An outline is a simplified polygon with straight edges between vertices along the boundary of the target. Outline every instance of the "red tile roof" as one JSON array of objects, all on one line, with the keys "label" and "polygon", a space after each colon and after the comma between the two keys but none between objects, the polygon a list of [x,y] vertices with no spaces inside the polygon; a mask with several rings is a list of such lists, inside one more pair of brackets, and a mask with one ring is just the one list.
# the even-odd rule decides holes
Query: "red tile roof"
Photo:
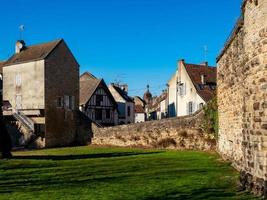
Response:
[{"label": "red tile roof", "polygon": [[[202,97],[204,101],[208,102],[210,100],[215,96],[215,92],[217,79],[217,69],[218,68],[214,67],[203,65],[190,64],[184,63],[185,68],[196,89],[198,94]],[[202,84],[201,77],[201,75],[204,75],[205,79],[205,84]]]},{"label": "red tile roof", "polygon": [[140,105],[135,105],[135,113],[145,113],[145,112],[144,108]]}]

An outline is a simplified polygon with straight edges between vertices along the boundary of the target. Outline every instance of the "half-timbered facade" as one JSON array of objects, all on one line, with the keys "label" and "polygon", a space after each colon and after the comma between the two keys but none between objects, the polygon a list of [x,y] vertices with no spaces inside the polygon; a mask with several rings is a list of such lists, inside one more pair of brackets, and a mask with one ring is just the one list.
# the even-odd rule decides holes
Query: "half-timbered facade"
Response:
[{"label": "half-timbered facade", "polygon": [[80,76],[80,110],[88,117],[93,121],[103,126],[112,126],[118,124],[118,115],[117,106],[116,102],[108,89],[103,79],[98,79],[94,76],[88,72],[86,72]]}]

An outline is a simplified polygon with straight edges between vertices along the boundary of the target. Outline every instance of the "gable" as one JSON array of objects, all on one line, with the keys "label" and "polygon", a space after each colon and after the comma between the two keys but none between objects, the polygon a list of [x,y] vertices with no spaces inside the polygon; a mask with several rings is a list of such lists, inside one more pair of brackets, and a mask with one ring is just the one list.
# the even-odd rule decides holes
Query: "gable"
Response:
[{"label": "gable", "polygon": [[[180,70],[184,69],[190,81],[193,85],[198,95],[206,102],[207,102],[212,99],[215,95],[215,90],[217,79],[217,68],[215,67],[211,67],[203,65],[187,64],[183,62],[182,61],[182,65],[180,65]],[[205,84],[202,84],[201,78],[201,74],[205,76]]]}]

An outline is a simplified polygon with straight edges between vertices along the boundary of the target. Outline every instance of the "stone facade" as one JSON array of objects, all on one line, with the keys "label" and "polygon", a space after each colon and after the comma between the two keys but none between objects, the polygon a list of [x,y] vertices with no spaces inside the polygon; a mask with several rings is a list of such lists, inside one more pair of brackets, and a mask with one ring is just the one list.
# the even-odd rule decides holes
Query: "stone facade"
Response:
[{"label": "stone facade", "polygon": [[242,14],[224,48],[217,60],[218,64],[218,89],[219,123],[219,131],[218,150],[224,157],[232,160],[235,167],[242,172],[241,181],[244,188],[251,190],[260,195],[264,194],[267,177],[267,82],[267,0],[244,0],[242,8]]},{"label": "stone facade", "polygon": [[170,149],[185,150],[202,150],[207,151],[214,150],[216,145],[215,139],[212,138],[212,136],[204,134],[201,129],[201,126],[203,118],[203,112],[199,112],[192,116],[165,119],[156,121],[150,121],[142,123],[132,124],[113,127],[107,128],[99,128],[95,126],[92,127],[93,135],[92,144],[97,145],[105,145],[127,147],[156,148]]}]

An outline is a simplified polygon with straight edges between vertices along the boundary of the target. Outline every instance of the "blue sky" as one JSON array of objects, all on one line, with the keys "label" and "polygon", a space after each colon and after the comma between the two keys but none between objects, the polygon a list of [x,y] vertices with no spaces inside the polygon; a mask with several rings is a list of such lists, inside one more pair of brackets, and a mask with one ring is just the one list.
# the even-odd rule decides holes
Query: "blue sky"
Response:
[{"label": "blue sky", "polygon": [[80,72],[88,71],[99,77],[104,78],[107,83],[119,81],[128,83],[130,95],[143,95],[146,85],[150,83],[152,94],[158,94],[164,89],[166,83],[176,69],[177,60],[183,58],[190,63],[200,63],[204,61],[204,45],[208,46],[207,59],[211,65],[216,65],[216,58],[240,13],[241,0],[138,0],[30,0],[1,0],[0,5],[0,60],[4,60],[13,54],[15,41],[19,38],[18,26],[22,24],[26,26],[22,37],[28,45],[64,38],[81,66]]}]

